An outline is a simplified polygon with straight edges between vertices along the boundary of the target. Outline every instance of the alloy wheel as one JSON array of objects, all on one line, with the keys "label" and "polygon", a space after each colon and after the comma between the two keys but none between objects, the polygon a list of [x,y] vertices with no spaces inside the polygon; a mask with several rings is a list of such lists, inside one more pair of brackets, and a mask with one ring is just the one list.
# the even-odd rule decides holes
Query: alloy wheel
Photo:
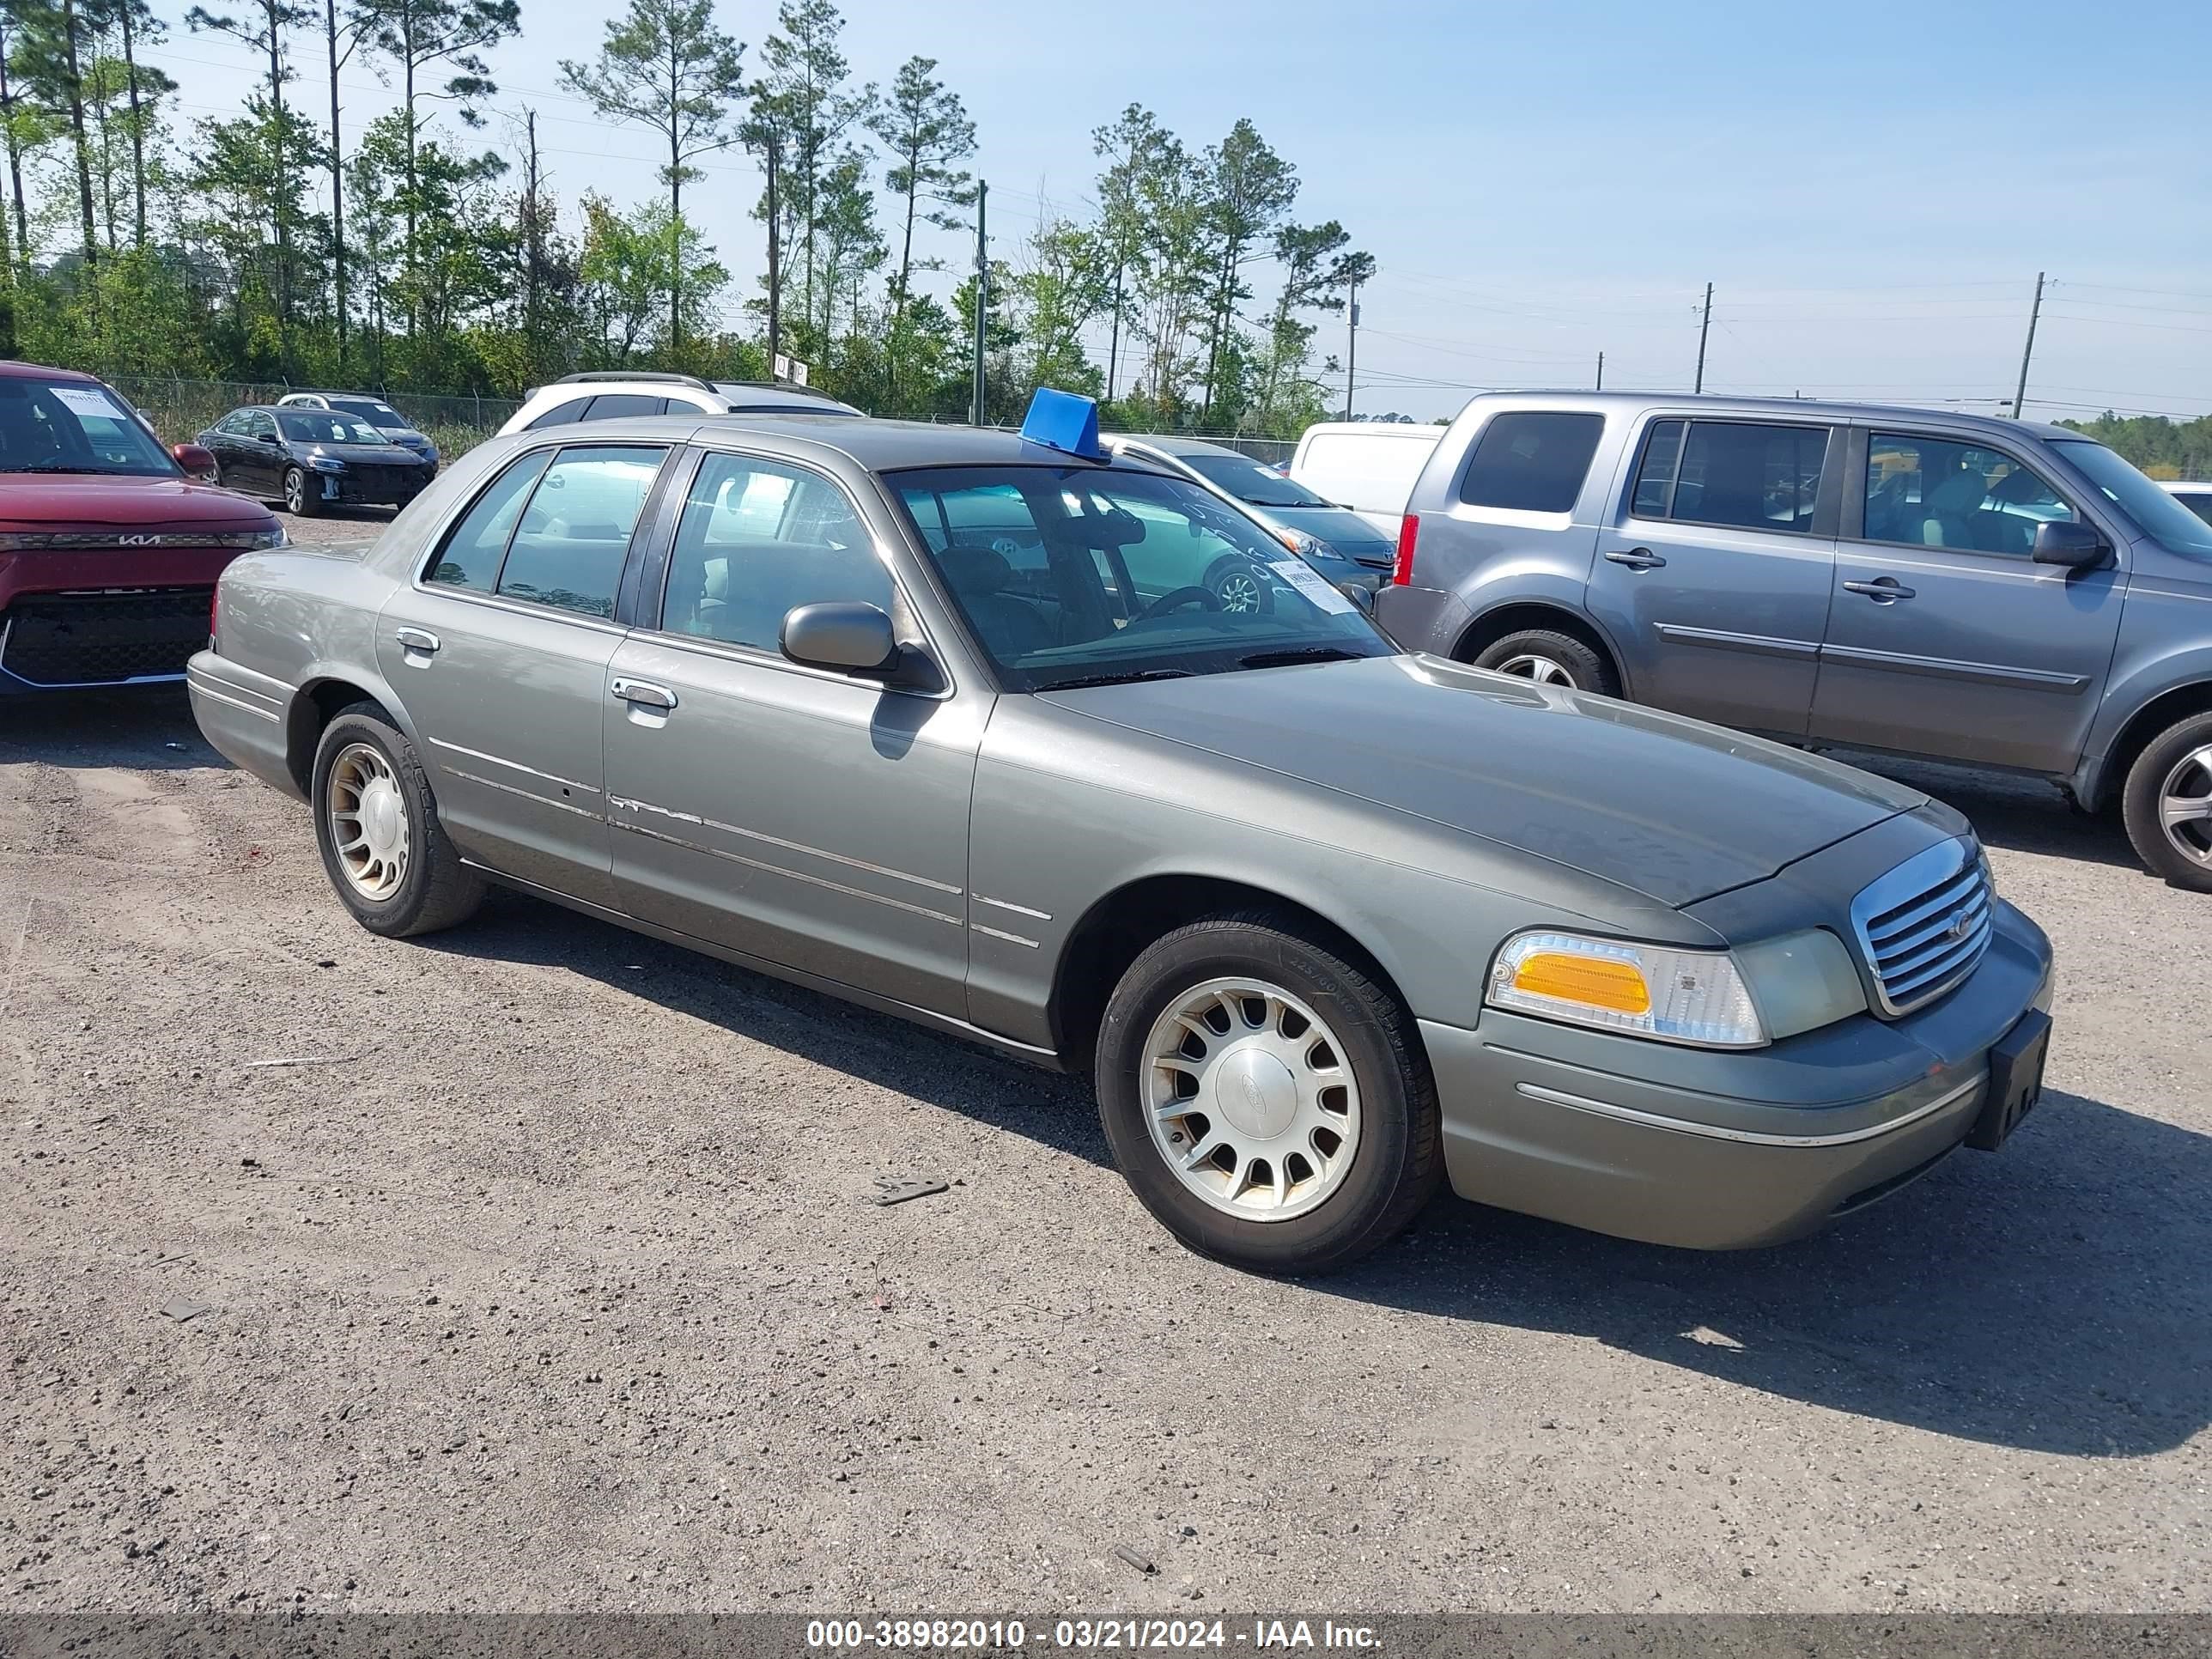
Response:
[{"label": "alloy wheel", "polygon": [[410,827],[405,797],[391,762],[378,748],[357,742],[342,750],[332,763],[326,792],[328,823],[340,871],[355,892],[378,903],[392,900],[404,883],[408,867]]},{"label": "alloy wheel", "polygon": [[284,480],[284,497],[288,510],[299,514],[306,505],[306,484],[305,475],[296,468],[287,472]]},{"label": "alloy wheel", "polygon": [[1249,568],[1240,568],[1228,572],[1215,583],[1214,590],[1225,613],[1252,614],[1261,611],[1262,602],[1261,580],[1256,572]]},{"label": "alloy wheel", "polygon": [[1361,1128],[1360,1094],[1340,1042],[1310,1006],[1276,984],[1243,975],[1208,980],[1177,995],[1153,1023],[1146,1042],[1145,1105],[1154,1146],[1180,1182],[1215,1210],[1262,1223],[1287,1220],[1318,1207],[1343,1184],[1358,1152]]},{"label": "alloy wheel", "polygon": [[1580,689],[1573,675],[1567,666],[1554,659],[1534,653],[1522,653],[1508,658],[1497,665],[1495,672],[1540,684],[1561,685],[1572,689]]},{"label": "alloy wheel", "polygon": [[2159,793],[2160,824],[2172,848],[2194,863],[2212,869],[2212,744],[2197,748],[2180,758],[2168,772]]}]

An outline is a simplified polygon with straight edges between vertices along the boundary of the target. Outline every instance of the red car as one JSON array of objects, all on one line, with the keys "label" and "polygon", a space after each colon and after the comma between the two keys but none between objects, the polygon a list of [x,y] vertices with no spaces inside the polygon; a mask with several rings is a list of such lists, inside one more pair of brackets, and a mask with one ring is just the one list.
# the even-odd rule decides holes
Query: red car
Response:
[{"label": "red car", "polygon": [[187,659],[207,642],[215,581],[240,551],[283,544],[285,532],[267,507],[196,478],[213,470],[213,458],[196,445],[167,451],[130,402],[89,374],[0,361],[0,696],[37,690],[182,680]]}]

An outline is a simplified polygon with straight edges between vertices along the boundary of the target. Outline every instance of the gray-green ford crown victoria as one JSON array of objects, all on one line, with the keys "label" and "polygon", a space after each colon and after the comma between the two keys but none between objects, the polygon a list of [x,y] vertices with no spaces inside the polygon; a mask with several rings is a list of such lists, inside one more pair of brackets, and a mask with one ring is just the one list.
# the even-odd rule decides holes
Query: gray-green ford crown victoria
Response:
[{"label": "gray-green ford crown victoria", "polygon": [[[1465,1197],[1638,1239],[1712,1249],[1784,1240],[1895,1190],[1962,1144],[1995,1146],[2035,1099],[2049,1031],[2051,952],[2036,925],[2000,898],[1967,823],[1909,788],[1710,725],[1396,651],[1345,598],[1229,503],[1146,465],[969,429],[799,417],[613,422],[495,440],[454,464],[365,554],[297,549],[242,557],[222,580],[212,645],[189,665],[196,717],[222,754],[307,800],[337,894],[370,930],[403,937],[460,922],[492,880],[1052,1066],[1091,1070],[1110,1146],[1136,1194],[1188,1245],[1262,1271],[1326,1271],[1383,1243],[1446,1181]],[[1264,600],[1229,609],[1216,592],[1222,559],[1249,562]]]}]

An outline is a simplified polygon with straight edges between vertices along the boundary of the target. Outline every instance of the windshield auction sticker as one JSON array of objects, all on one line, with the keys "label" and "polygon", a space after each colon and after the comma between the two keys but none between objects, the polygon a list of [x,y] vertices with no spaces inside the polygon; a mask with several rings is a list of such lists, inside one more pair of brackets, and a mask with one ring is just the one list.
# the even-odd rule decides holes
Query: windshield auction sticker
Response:
[{"label": "windshield auction sticker", "polygon": [[65,406],[79,416],[118,421],[127,419],[122,410],[101,391],[88,387],[58,386],[52,389],[55,396]]}]

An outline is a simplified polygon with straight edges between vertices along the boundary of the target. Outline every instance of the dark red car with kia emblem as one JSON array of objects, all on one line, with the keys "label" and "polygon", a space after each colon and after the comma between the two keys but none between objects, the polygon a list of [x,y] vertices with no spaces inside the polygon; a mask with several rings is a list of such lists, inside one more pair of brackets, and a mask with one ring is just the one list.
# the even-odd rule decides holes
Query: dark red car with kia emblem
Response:
[{"label": "dark red car with kia emblem", "polygon": [[183,679],[187,658],[207,643],[216,579],[240,552],[283,544],[283,526],[264,506],[201,481],[214,459],[195,444],[167,450],[130,402],[92,376],[73,371],[0,361],[0,695]]}]

